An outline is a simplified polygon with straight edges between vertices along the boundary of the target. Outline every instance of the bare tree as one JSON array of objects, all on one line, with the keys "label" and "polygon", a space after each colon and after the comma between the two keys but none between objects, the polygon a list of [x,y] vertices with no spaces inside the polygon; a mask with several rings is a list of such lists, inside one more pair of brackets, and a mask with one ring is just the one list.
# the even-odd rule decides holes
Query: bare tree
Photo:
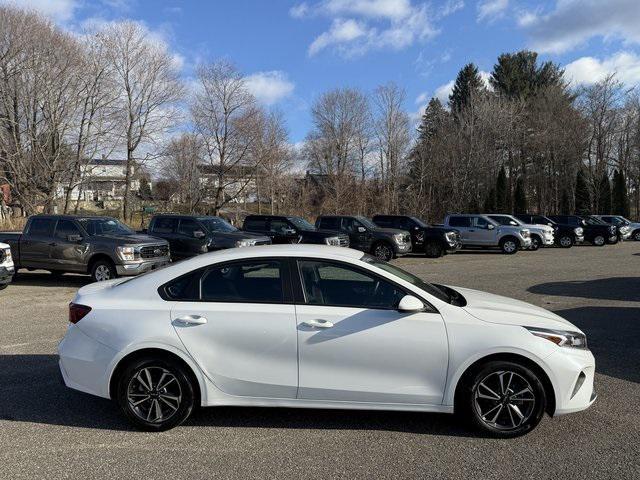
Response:
[{"label": "bare tree", "polygon": [[189,214],[196,212],[204,197],[204,184],[201,179],[202,153],[203,148],[199,139],[193,134],[185,133],[170,142],[160,161],[161,170],[163,180],[167,181],[167,185],[174,185],[179,202]]}]

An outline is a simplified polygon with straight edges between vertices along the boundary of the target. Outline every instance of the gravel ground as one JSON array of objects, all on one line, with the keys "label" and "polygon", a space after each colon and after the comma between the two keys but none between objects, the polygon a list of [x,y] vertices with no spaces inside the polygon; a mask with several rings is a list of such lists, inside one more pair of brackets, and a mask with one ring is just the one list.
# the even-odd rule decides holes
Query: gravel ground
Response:
[{"label": "gravel ground", "polygon": [[337,478],[540,478],[640,478],[640,243],[631,242],[602,248],[583,246],[568,250],[548,249],[509,256],[487,252],[461,252],[435,261],[412,255],[394,262],[431,281],[474,288],[517,298],[553,310],[585,330],[597,361],[596,385],[600,399],[587,411],[554,419],[546,418],[532,434],[512,440],[481,438],[447,415],[434,414],[245,408],[202,409],[183,426],[168,432],[153,434],[131,431],[111,402],[69,390],[59,383],[55,350],[66,328],[67,304],[87,278],[67,275],[57,279],[46,273],[23,273],[0,297],[0,478],[212,478],[289,478],[306,477]]}]

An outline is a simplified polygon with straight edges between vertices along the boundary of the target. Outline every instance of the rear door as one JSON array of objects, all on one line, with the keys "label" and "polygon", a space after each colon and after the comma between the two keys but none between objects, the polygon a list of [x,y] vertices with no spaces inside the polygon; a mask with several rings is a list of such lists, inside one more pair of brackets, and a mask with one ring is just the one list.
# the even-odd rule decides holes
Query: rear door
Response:
[{"label": "rear door", "polygon": [[50,255],[51,247],[54,242],[53,237],[56,219],[48,217],[32,217],[29,224],[27,231],[22,235],[20,243],[20,263],[22,267],[45,268],[50,268]]},{"label": "rear door", "polygon": [[[65,219],[59,219],[56,224],[54,236],[50,251],[51,261],[51,268],[61,271],[75,271],[82,272],[87,270],[85,254],[85,248],[82,242],[83,233],[74,220]],[[73,237],[80,238],[80,240],[72,240]]]},{"label": "rear door", "polygon": [[296,398],[298,382],[297,338],[295,308],[292,301],[288,265],[288,260],[263,258],[238,261],[215,265],[182,277],[165,287],[164,293],[171,303],[171,319],[177,333],[191,355],[218,389],[229,395],[274,398]]}]

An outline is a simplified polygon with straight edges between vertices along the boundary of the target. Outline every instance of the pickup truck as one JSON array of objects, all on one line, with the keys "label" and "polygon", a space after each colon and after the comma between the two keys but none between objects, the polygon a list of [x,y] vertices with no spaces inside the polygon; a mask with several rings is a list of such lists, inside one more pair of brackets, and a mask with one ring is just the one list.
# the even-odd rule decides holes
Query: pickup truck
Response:
[{"label": "pickup truck", "polygon": [[425,256],[429,258],[438,258],[446,254],[455,252],[461,248],[461,238],[459,232],[455,229],[429,225],[420,219],[416,217],[404,215],[374,215],[372,221],[380,227],[404,230],[410,233],[413,253],[420,252],[424,252]]},{"label": "pickup truck", "polygon": [[635,238],[636,240],[640,240],[640,224],[636,223],[635,224],[621,216],[613,215],[593,215],[594,218],[611,225],[615,225],[618,229],[618,233],[619,241],[627,240],[630,238]]},{"label": "pickup truck", "polygon": [[554,243],[561,248],[570,248],[574,245],[584,243],[584,231],[582,227],[566,224],[556,222],[545,216],[536,214],[515,214],[514,217],[527,224],[542,225],[550,226],[554,231]]},{"label": "pickup truck", "polygon": [[92,281],[103,281],[122,276],[133,276],[162,266],[170,262],[168,241],[138,234],[112,217],[73,216],[67,215],[37,215],[29,218],[23,232],[0,232],[0,241],[10,245],[16,272],[21,268],[31,270],[40,269],[47,270],[54,274],[72,272],[91,275]]},{"label": "pickup truck", "polygon": [[296,216],[268,215],[250,215],[245,218],[243,225],[243,231],[268,236],[274,244],[292,244],[296,243],[309,244],[320,244],[344,247],[349,247],[349,237],[341,234],[334,230],[320,230],[303,218]]},{"label": "pickup truck", "polygon": [[409,254],[412,250],[411,236],[408,231],[396,229],[380,227],[367,218],[361,216],[321,215],[316,220],[316,227],[320,229],[337,231],[348,236],[350,247],[354,249],[369,253],[384,261],[388,261],[400,255]]},{"label": "pickup truck", "polygon": [[548,215],[550,219],[559,223],[568,224],[575,227],[579,227],[583,229],[585,241],[597,246],[603,246],[609,243],[613,244],[618,242],[618,228],[613,225],[609,225],[599,220],[590,217],[586,217],[575,215]]},{"label": "pickup truck", "polygon": [[0,290],[4,289],[9,285],[15,272],[14,268],[14,264],[12,260],[12,255],[11,250],[9,245],[5,243],[0,243]]},{"label": "pickup truck", "polygon": [[486,216],[503,226],[519,226],[530,230],[531,244],[530,250],[537,251],[541,246],[552,246],[554,243],[554,230],[550,225],[528,224],[512,215],[502,214],[489,214]]},{"label": "pickup truck", "polygon": [[206,252],[229,248],[271,244],[271,239],[266,236],[240,231],[222,218],[215,216],[198,216],[171,214],[159,214],[153,216],[147,229],[142,232],[169,241],[172,261],[192,257]]},{"label": "pickup truck", "polygon": [[519,226],[501,225],[484,215],[474,214],[452,214],[445,217],[444,226],[457,229],[461,234],[463,248],[499,248],[504,254],[514,254],[519,250],[529,249],[531,245],[530,230]]}]

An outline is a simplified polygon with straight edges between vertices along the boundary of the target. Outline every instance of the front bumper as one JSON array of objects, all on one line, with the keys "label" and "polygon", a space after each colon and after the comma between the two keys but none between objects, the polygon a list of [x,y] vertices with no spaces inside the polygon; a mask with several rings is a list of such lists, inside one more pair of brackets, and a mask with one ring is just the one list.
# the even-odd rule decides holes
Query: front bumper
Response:
[{"label": "front bumper", "polygon": [[13,266],[8,267],[6,266],[0,266],[0,285],[5,285],[11,282],[13,276],[15,272],[15,270]]},{"label": "front bumper", "polygon": [[461,249],[462,247],[462,243],[461,241],[457,241],[452,243],[448,242],[447,241],[445,251],[448,253],[453,253]]},{"label": "front bumper", "polygon": [[527,249],[531,247],[531,239],[530,237],[528,238],[521,237],[520,240],[522,250],[523,249]]},{"label": "front bumper", "polygon": [[558,351],[545,359],[551,373],[551,380],[554,388],[556,404],[554,415],[562,415],[585,410],[595,402],[597,396],[594,389],[595,359],[590,351],[563,347],[559,347]]},{"label": "front bumper", "polygon": [[158,269],[170,263],[169,257],[159,257],[159,258],[144,260],[116,265],[116,271],[119,276],[133,276],[148,272],[148,271]]},{"label": "front bumper", "polygon": [[622,232],[620,234],[620,240],[624,240],[623,241],[627,240],[631,237],[631,233],[633,233],[629,230],[630,231]]},{"label": "front bumper", "polygon": [[401,244],[395,243],[394,248],[395,254],[398,255],[404,255],[410,253],[412,250],[412,244],[410,243],[405,243]]},{"label": "front bumper", "polygon": [[581,236],[575,235],[574,240],[575,244],[580,244],[584,243],[585,239],[584,240],[584,235],[579,235]]},{"label": "front bumper", "polygon": [[546,246],[550,246],[554,245],[554,236],[552,235],[545,235],[542,237],[543,241],[543,245]]}]

